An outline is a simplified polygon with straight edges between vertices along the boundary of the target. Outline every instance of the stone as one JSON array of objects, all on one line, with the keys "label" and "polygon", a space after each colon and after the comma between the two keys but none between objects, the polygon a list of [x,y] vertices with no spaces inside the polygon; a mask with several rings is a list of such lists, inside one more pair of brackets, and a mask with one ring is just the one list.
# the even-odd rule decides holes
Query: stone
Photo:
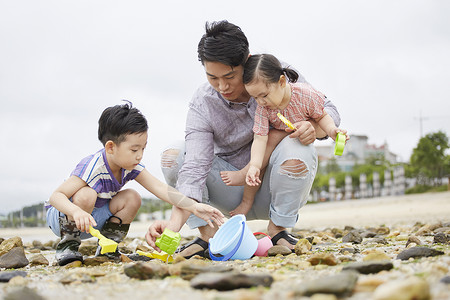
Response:
[{"label": "stone", "polygon": [[0,245],[0,256],[4,255],[5,254],[14,248],[18,247],[22,247],[23,249],[23,243],[21,238],[19,237],[13,237],[3,241]]},{"label": "stone", "polygon": [[342,268],[344,269],[342,270],[353,270],[358,272],[359,273],[364,274],[368,274],[377,273],[384,270],[391,270],[393,267],[393,263],[389,261],[367,261],[365,262],[356,262],[350,263]]},{"label": "stone", "polygon": [[363,259],[363,261],[377,261],[390,260],[390,257],[385,253],[381,251],[374,251],[366,255]]},{"label": "stone", "polygon": [[356,283],[358,278],[358,273],[351,271],[344,271],[336,275],[332,275],[323,277],[310,281],[306,281],[302,283],[300,287],[294,290],[294,295],[298,297],[299,296],[310,296],[314,294],[320,293],[329,294],[333,294],[339,297],[347,296],[351,294]]},{"label": "stone", "polygon": [[359,233],[355,230],[352,230],[343,237],[342,240],[343,243],[348,243],[359,244],[361,243],[363,239]]},{"label": "stone", "polygon": [[446,276],[444,277],[439,281],[446,284],[450,284],[450,276]]},{"label": "stone", "polygon": [[373,238],[372,238],[364,242],[363,244],[373,243],[387,245],[388,243],[388,241],[383,237],[375,237]]},{"label": "stone", "polygon": [[49,262],[45,256],[41,254],[37,254],[30,258],[30,260],[29,260],[31,265],[49,265]]},{"label": "stone", "polygon": [[78,251],[84,256],[91,256],[95,255],[97,249],[97,245],[83,244],[83,242],[80,246]]},{"label": "stone", "polygon": [[45,298],[43,297],[33,289],[30,288],[26,286],[25,287],[21,287],[16,289],[14,289],[6,294],[3,299],[6,300],[44,300]]},{"label": "stone", "polygon": [[342,254],[348,253],[351,254],[359,253],[359,250],[355,248],[343,248],[338,252]]},{"label": "stone", "polygon": [[418,245],[422,245],[422,243],[418,237],[413,235],[409,237],[405,246],[407,249],[408,245],[415,243],[414,244]]},{"label": "stone", "polygon": [[329,253],[317,253],[313,255],[307,260],[312,264],[310,265],[316,265],[320,264],[332,266],[337,265],[338,262],[336,258],[333,254]]},{"label": "stone", "polygon": [[28,259],[26,258],[25,253],[23,247],[14,247],[8,252],[7,253],[0,256],[0,268],[19,268],[27,266],[29,263]]},{"label": "stone", "polygon": [[232,272],[227,272],[225,273],[202,273],[193,278],[190,282],[191,287],[197,289],[215,289],[221,291],[225,291],[237,289],[242,288],[248,288],[258,286],[270,287],[273,281],[273,277],[268,274],[248,274]]},{"label": "stone", "polygon": [[1,272],[0,273],[0,282],[7,282],[12,279],[12,278],[17,276],[26,277],[27,273],[28,272],[22,271],[3,271]]},{"label": "stone", "polygon": [[82,262],[78,260],[77,260],[75,261],[74,261],[65,265],[64,268],[66,269],[77,268],[82,266]]},{"label": "stone", "polygon": [[306,239],[301,239],[296,243],[295,248],[295,253],[299,256],[310,252],[312,248],[312,244]]},{"label": "stone", "polygon": [[450,239],[448,235],[442,232],[435,234],[433,239],[433,243],[435,243],[446,244],[450,242]]},{"label": "stone", "polygon": [[387,227],[381,226],[383,227],[380,227],[376,229],[376,233],[379,235],[388,235],[390,233],[390,229]]},{"label": "stone", "polygon": [[104,263],[111,262],[111,260],[106,256],[96,256],[92,257],[89,257],[84,259],[83,264],[87,266],[98,266]]},{"label": "stone", "polygon": [[156,278],[163,278],[169,276],[169,269],[167,265],[155,262],[142,262],[140,261],[135,263],[128,265],[124,267],[124,273],[129,277],[144,280]]},{"label": "stone", "polygon": [[230,272],[234,270],[231,266],[221,265],[211,265],[209,264],[207,265],[189,264],[185,263],[187,264],[183,264],[181,268],[180,277],[186,280],[190,280],[194,277],[201,273],[219,273]]},{"label": "stone", "polygon": [[445,253],[443,252],[432,248],[424,247],[420,247],[416,246],[418,247],[413,247],[405,250],[398,254],[397,259],[406,260],[410,258],[430,257],[431,256],[443,255]]},{"label": "stone", "polygon": [[275,256],[279,254],[285,256],[291,254],[292,254],[292,250],[287,247],[288,246],[280,245],[276,245],[272,247],[268,250],[268,256]]},{"label": "stone", "polygon": [[431,299],[430,292],[430,287],[426,281],[417,277],[411,277],[406,279],[400,280],[396,280],[385,283],[381,285],[374,291],[372,300],[412,300],[410,299],[419,300],[426,300]]}]

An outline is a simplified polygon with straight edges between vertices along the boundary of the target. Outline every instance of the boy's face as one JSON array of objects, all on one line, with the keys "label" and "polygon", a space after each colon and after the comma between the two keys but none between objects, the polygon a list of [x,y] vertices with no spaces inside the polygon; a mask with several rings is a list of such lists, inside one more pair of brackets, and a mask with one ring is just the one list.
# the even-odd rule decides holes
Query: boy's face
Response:
[{"label": "boy's face", "polygon": [[237,101],[239,102],[248,101],[248,95],[244,87],[243,80],[243,66],[232,67],[219,62],[213,62],[205,61],[204,66],[206,73],[208,81],[215,90],[221,94],[224,99],[231,101]]},{"label": "boy's face", "polygon": [[114,144],[113,159],[113,163],[119,167],[127,170],[131,170],[135,168],[139,164],[143,157],[143,155],[147,142],[148,135],[146,131],[141,133],[130,134],[126,135],[125,140],[118,144]]}]

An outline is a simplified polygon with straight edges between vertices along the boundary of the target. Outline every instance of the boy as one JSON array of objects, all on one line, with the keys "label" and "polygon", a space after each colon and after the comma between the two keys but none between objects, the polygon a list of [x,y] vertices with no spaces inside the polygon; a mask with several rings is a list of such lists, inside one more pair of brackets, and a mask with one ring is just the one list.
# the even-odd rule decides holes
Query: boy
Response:
[{"label": "boy", "polygon": [[194,214],[206,221],[213,227],[212,221],[219,225],[223,224],[223,213],[208,205],[198,203],[158,180],[147,171],[141,162],[147,142],[147,134],[148,126],[145,118],[138,109],[132,107],[131,102],[123,105],[117,105],[104,110],[99,120],[98,137],[105,147],[96,153],[85,158],[79,163],[69,178],[56,189],[49,199],[50,207],[47,212],[47,223],[54,233],[61,238],[56,250],[56,257],[58,264],[62,266],[77,260],[82,261],[83,257],[78,251],[81,239],[90,238],[89,229],[90,225],[97,228],[106,237],[118,242],[122,241],[127,233],[131,222],[136,215],[141,203],[141,196],[135,191],[130,189],[120,190],[127,182],[134,179],[157,197],[169,203]]}]

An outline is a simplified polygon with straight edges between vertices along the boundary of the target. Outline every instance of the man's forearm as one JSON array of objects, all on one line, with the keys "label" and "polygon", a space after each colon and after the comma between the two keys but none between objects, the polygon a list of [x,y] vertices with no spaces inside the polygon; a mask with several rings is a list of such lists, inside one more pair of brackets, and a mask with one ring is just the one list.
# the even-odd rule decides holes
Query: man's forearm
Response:
[{"label": "man's forearm", "polygon": [[169,223],[167,227],[169,229],[176,232],[179,232],[184,224],[185,224],[191,213],[190,212],[175,206],[173,206],[171,216],[169,220]]}]

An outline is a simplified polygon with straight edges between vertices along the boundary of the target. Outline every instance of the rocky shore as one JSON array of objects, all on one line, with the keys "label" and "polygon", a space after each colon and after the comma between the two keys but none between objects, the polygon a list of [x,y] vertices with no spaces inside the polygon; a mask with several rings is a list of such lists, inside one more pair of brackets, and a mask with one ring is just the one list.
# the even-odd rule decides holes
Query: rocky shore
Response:
[{"label": "rocky shore", "polygon": [[[24,242],[20,236],[0,239],[0,298],[5,299],[123,299],[130,296],[133,300],[144,299],[178,299],[184,297],[195,299],[312,299],[316,300],[341,299],[396,299],[450,299],[450,220],[431,222],[411,222],[407,224],[380,224],[376,226],[355,226],[350,219],[347,226],[316,229],[294,229],[292,234],[300,239],[294,253],[281,246],[270,248],[268,257],[256,257],[241,261],[216,262],[198,257],[187,260],[177,256],[171,264],[137,255],[136,251],[152,251],[142,238],[128,238],[118,246],[122,256],[120,261],[110,261],[105,258],[93,257],[97,242],[91,239],[83,242],[80,250],[85,257],[84,263],[75,263],[62,267],[55,265],[54,250],[57,240]],[[183,244],[195,237],[183,237]]]}]

